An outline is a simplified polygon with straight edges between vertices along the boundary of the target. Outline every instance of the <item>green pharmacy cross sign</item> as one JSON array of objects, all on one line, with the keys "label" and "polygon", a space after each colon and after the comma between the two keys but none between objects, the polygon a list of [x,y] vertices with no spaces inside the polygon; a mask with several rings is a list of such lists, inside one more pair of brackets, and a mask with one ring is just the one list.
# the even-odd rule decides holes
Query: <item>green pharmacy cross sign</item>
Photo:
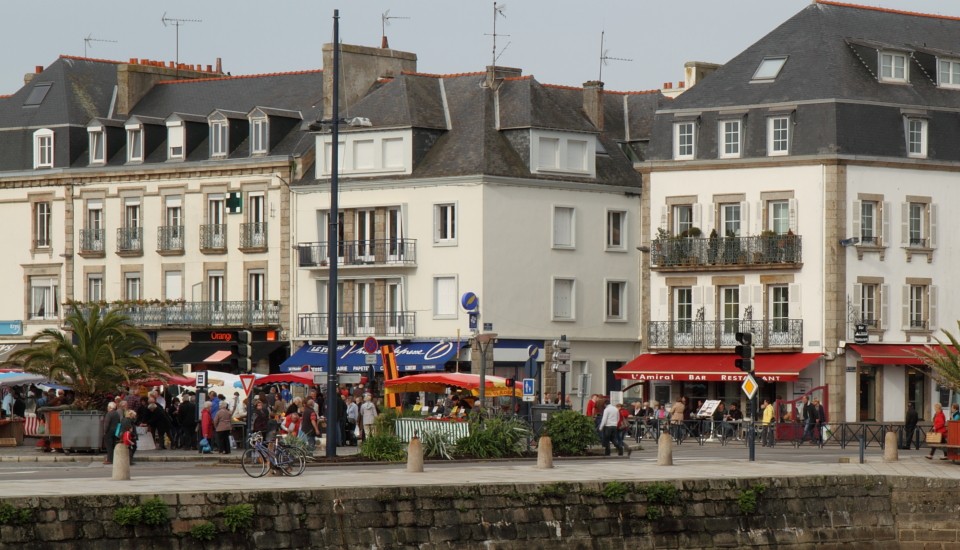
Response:
[{"label": "green pharmacy cross sign", "polygon": [[242,213],[242,192],[228,192],[226,198],[226,204],[225,204],[227,213],[234,214]]}]

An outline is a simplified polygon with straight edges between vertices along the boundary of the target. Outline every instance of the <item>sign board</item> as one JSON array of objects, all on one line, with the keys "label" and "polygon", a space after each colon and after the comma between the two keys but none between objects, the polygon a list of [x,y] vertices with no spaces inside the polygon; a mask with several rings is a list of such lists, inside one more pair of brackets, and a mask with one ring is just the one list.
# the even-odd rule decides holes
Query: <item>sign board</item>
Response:
[{"label": "sign board", "polygon": [[474,292],[467,292],[462,295],[461,301],[461,305],[465,311],[472,312],[476,312],[479,308],[479,300],[477,296]]},{"label": "sign board", "polygon": [[251,394],[252,389],[255,378],[255,376],[251,374],[241,374],[239,377],[242,383],[243,390],[247,395]]},{"label": "sign board", "polygon": [[470,312],[468,317],[469,321],[469,325],[468,328],[473,331],[478,330],[478,314],[474,312]]},{"label": "sign board", "polygon": [[704,403],[696,413],[696,417],[709,417],[713,415],[719,405],[721,401],[719,400],[706,400]]},{"label": "sign board", "polygon": [[[340,373],[337,377],[338,382],[342,384],[359,384],[361,381],[361,374],[357,373]],[[327,373],[314,373],[314,385],[322,385],[327,383],[328,377]]]},{"label": "sign board", "polygon": [[553,353],[553,357],[554,361],[559,362],[568,362],[571,358],[571,353],[563,351],[558,351]]},{"label": "sign board", "polygon": [[377,352],[379,348],[379,344],[377,339],[372,336],[368,336],[364,341],[363,346],[364,351],[368,354],[373,354]]},{"label": "sign board", "polygon": [[624,403],[623,398],[623,391],[610,391],[610,402],[615,405]]},{"label": "sign board", "polygon": [[759,385],[751,374],[748,374],[745,378],[741,386],[744,393],[748,399],[753,399],[759,389]]},{"label": "sign board", "polygon": [[23,322],[19,320],[13,320],[9,321],[0,321],[0,335],[6,335],[18,336],[23,334]]},{"label": "sign board", "polygon": [[531,378],[525,378],[522,380],[523,396],[523,401],[528,402],[533,402],[535,398],[535,379]]},{"label": "sign board", "polygon": [[854,341],[857,344],[867,344],[869,340],[869,335],[866,324],[859,323],[855,324]]},{"label": "sign board", "polygon": [[493,323],[483,323],[483,330],[486,332],[492,331],[493,329]]},{"label": "sign board", "polygon": [[368,365],[376,365],[378,356],[376,354],[368,353],[365,357],[365,364]]},{"label": "sign board", "polygon": [[201,371],[196,373],[196,387],[203,387],[207,386],[207,371]]}]

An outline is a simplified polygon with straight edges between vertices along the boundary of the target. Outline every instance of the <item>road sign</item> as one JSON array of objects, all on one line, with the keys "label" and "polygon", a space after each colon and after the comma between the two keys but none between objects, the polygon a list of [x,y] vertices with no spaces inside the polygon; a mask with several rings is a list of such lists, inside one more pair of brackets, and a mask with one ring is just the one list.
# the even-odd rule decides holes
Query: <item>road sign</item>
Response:
[{"label": "road sign", "polygon": [[571,358],[571,353],[563,351],[558,351],[553,353],[553,360],[556,362],[561,363],[569,361]]},{"label": "road sign", "polygon": [[469,323],[468,328],[471,330],[478,330],[478,314],[475,312],[471,312],[468,317]]},{"label": "road sign", "polygon": [[376,365],[377,363],[377,357],[379,357],[375,354],[369,353],[365,355],[365,364],[368,365]]},{"label": "road sign", "polygon": [[251,374],[242,374],[238,377],[240,377],[244,391],[247,395],[251,394],[252,389],[255,378],[255,376]]},{"label": "road sign", "polygon": [[748,374],[745,378],[741,386],[742,389],[748,399],[753,399],[757,392],[759,387],[758,383],[752,375]]},{"label": "road sign", "polygon": [[379,348],[379,344],[376,338],[372,336],[369,336],[365,338],[363,345],[363,350],[368,354],[373,354],[377,352]]},{"label": "road sign", "polygon": [[535,345],[530,345],[527,349],[529,359],[530,358],[536,358],[539,353],[539,348]]},{"label": "road sign", "polygon": [[205,387],[207,384],[207,371],[201,371],[196,373],[196,387]]},{"label": "road sign", "polygon": [[[339,373],[337,379],[339,384],[359,384],[361,381],[361,374],[357,373]],[[319,385],[326,384],[328,379],[327,373],[314,373],[314,384]]]},{"label": "road sign", "polygon": [[461,304],[464,310],[470,312],[476,312],[479,308],[479,300],[477,296],[474,292],[467,292],[462,295]]},{"label": "road sign", "polygon": [[523,397],[523,401],[528,402],[533,402],[535,398],[535,379],[530,378],[526,378],[522,380]]}]

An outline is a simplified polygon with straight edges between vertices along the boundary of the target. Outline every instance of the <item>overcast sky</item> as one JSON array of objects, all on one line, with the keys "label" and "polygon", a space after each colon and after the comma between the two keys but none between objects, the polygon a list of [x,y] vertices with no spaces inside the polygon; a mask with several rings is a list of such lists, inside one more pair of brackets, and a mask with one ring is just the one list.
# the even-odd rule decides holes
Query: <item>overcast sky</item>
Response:
[{"label": "overcast sky", "polygon": [[[346,43],[373,46],[380,45],[382,13],[409,19],[392,19],[386,29],[391,47],[417,54],[420,72],[449,73],[481,71],[492,60],[493,1],[483,0],[349,0],[338,2],[323,0],[167,0],[148,2],[124,0],[34,0],[3,2],[0,39],[0,95],[14,93],[22,84],[22,76],[38,65],[48,66],[61,54],[84,56],[85,37],[116,42],[89,42],[86,56],[125,61],[132,57],[174,61],[176,52],[176,27],[162,24],[162,17],[199,20],[180,26],[180,62],[210,65],[220,56],[224,70],[235,75],[321,69],[321,44],[332,41],[332,11],[339,8],[341,40]],[[578,86],[599,76],[601,31],[605,31],[607,55],[632,61],[610,61],[601,74],[608,90],[646,90],[660,87],[663,82],[683,80],[683,63],[693,60],[723,63],[811,3],[806,0],[505,0],[506,9],[497,24],[498,41],[499,65],[518,67],[545,83]],[[860,0],[863,5],[960,16],[960,0]]]}]

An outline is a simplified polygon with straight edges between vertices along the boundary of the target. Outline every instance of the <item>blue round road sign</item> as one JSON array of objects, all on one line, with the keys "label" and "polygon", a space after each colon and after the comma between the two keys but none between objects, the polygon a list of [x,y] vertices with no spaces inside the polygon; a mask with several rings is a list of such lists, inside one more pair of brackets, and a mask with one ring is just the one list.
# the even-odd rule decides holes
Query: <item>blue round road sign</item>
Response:
[{"label": "blue round road sign", "polygon": [[467,311],[474,311],[478,310],[479,306],[479,300],[476,294],[472,292],[467,292],[462,295],[461,302],[462,307]]},{"label": "blue round road sign", "polygon": [[369,354],[373,354],[378,350],[379,346],[377,339],[369,335],[364,341],[363,346],[364,351]]}]

